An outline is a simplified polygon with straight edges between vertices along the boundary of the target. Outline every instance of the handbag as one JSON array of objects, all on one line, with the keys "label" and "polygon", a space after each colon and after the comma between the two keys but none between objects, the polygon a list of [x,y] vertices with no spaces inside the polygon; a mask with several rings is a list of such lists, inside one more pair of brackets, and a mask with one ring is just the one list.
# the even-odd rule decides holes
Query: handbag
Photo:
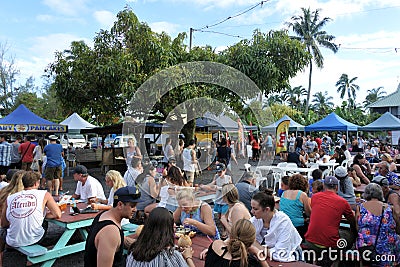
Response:
[{"label": "handbag", "polygon": [[31,165],[31,167],[30,167],[32,171],[38,171],[39,169],[39,165],[37,160],[34,160]]},{"label": "handbag", "polygon": [[[383,219],[385,207],[385,205],[382,205],[382,212],[380,221],[374,245],[364,246],[358,248],[359,251],[361,256],[362,261],[366,263],[368,262],[372,262],[376,259],[378,254],[376,251],[376,245],[379,238],[379,237],[381,226]],[[368,250],[368,254],[367,252]]]}]

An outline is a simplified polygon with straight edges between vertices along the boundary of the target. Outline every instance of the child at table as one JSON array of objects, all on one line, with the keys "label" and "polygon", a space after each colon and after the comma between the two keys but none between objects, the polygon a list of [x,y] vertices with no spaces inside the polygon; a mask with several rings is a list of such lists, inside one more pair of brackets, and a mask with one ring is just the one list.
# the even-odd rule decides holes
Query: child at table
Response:
[{"label": "child at table", "polygon": [[[219,219],[221,219],[221,216],[226,214],[229,208],[228,204],[223,200],[222,189],[222,185],[232,183],[232,179],[230,175],[226,175],[226,168],[225,164],[221,163],[219,163],[216,169],[217,173],[214,177],[213,181],[210,183],[206,185],[201,185],[200,187],[201,189],[210,190],[215,189],[216,191],[216,197],[214,203],[214,212],[217,212],[218,214]],[[224,229],[224,233],[222,234],[222,238],[227,237],[227,233],[226,233],[223,225],[221,223],[221,228]]]}]

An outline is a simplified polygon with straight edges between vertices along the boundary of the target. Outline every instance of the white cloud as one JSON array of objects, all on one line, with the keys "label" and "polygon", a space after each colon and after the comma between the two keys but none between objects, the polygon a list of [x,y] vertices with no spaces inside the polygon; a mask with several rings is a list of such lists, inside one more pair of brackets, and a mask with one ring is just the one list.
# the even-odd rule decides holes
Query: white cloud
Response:
[{"label": "white cloud", "polygon": [[111,28],[113,24],[116,19],[116,17],[112,12],[104,10],[100,11],[95,11],[93,14],[93,16],[98,23],[100,24],[103,29],[107,29]]},{"label": "white cloud", "polygon": [[54,20],[55,18],[54,16],[46,14],[39,14],[41,15],[37,15],[36,18],[38,21],[43,22],[49,22]]},{"label": "white cloud", "polygon": [[44,73],[44,70],[48,64],[54,61],[55,51],[62,51],[69,48],[72,41],[76,41],[83,40],[86,44],[91,45],[91,41],[85,38],[81,38],[77,36],[69,34],[51,34],[51,35],[35,37],[33,40],[32,45],[27,52],[28,56],[23,57],[19,57],[16,61],[16,65],[21,71],[21,81],[31,76],[35,77],[37,81]]},{"label": "white cloud", "polygon": [[63,0],[43,0],[43,3],[57,13],[70,16],[77,16],[81,10],[87,9],[86,8],[86,2],[89,0],[67,0],[69,1]]},{"label": "white cloud", "polygon": [[154,32],[160,33],[164,31],[170,35],[172,35],[176,33],[180,25],[164,21],[160,21],[162,22],[158,22],[150,23],[149,25]]}]

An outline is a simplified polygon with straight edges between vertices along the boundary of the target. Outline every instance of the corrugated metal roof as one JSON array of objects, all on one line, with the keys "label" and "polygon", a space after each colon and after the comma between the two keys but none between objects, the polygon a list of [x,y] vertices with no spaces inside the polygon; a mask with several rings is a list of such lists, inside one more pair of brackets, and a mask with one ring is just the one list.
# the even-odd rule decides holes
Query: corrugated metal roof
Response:
[{"label": "corrugated metal roof", "polygon": [[388,107],[395,107],[400,106],[400,84],[399,84],[396,92],[393,93],[367,106],[367,108],[371,108]]}]

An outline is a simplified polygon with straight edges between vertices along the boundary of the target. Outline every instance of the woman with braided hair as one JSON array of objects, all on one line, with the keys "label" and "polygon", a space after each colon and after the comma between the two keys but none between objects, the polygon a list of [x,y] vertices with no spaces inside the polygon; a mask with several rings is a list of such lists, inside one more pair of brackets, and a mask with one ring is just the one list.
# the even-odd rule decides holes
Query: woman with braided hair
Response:
[{"label": "woman with braided hair", "polygon": [[247,267],[260,266],[265,267],[269,266],[265,257],[260,257],[259,259],[255,256],[249,253],[249,249],[255,241],[255,228],[249,220],[245,219],[240,219],[232,226],[230,239],[224,241],[220,240],[216,240],[211,244],[207,250],[202,253],[201,258],[205,253],[205,266],[210,267],[216,266],[220,267]]}]

